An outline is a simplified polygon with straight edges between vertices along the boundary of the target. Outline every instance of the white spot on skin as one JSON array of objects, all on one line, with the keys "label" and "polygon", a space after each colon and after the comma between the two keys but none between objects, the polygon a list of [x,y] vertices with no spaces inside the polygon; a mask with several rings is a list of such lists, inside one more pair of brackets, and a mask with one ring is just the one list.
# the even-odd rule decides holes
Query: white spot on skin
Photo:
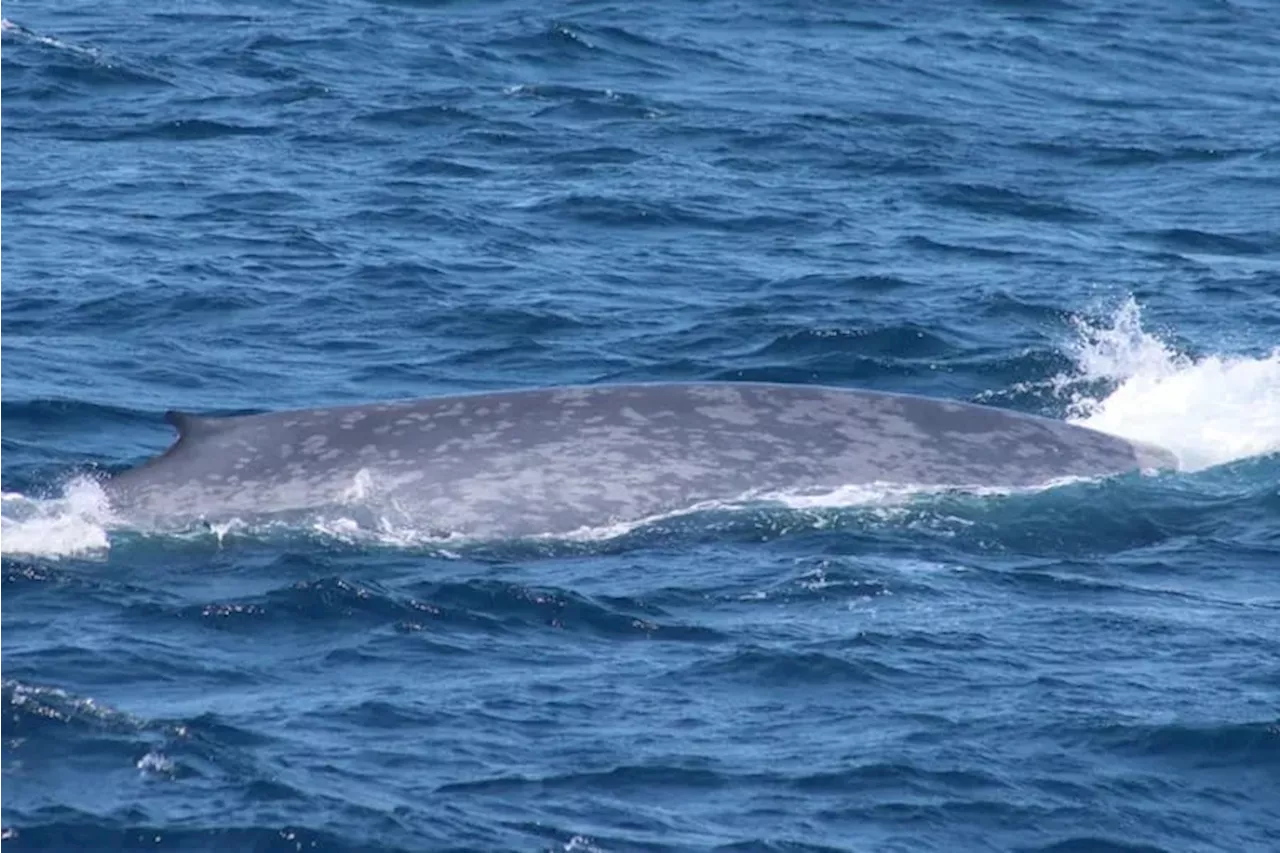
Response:
[{"label": "white spot on skin", "polygon": [[696,409],[699,414],[712,419],[743,426],[752,426],[758,424],[758,419],[749,409],[740,406],[726,405],[719,405],[715,406],[703,406]]}]

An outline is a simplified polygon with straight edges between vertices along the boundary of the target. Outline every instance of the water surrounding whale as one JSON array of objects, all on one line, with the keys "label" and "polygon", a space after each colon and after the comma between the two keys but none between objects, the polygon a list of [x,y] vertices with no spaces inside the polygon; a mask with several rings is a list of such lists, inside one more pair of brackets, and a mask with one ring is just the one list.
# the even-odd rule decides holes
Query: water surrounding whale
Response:
[{"label": "water surrounding whale", "polygon": [[207,417],[171,412],[165,417],[178,428],[178,440],[163,454],[104,483],[114,510],[125,519],[152,526],[185,525],[364,505],[442,532],[482,538],[565,533],[592,526],[639,520],[704,504],[779,493],[802,494],[875,483],[913,487],[1008,488],[1045,486],[1059,480],[1177,467],[1167,451],[1051,419],[956,401],[831,387],[756,383],[667,383],[584,386],[500,392],[226,417]]}]

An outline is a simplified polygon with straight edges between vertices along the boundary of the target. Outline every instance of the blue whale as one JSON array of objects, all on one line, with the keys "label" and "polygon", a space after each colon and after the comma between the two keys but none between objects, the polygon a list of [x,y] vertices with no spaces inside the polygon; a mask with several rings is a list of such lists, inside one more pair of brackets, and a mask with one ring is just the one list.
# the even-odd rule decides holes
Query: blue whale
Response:
[{"label": "blue whale", "polygon": [[165,417],[178,429],[178,440],[162,455],[106,480],[104,486],[116,515],[142,525],[177,526],[367,505],[428,529],[473,537],[513,537],[552,534],[652,517],[715,502],[731,502],[778,493],[812,493],[865,484],[936,488],[1017,488],[1045,486],[1066,478],[1096,478],[1128,472],[1176,468],[1176,459],[1164,450],[1055,420],[985,406],[899,394],[806,385],[714,382],[582,386],[510,391],[226,417],[207,417],[171,412]]}]

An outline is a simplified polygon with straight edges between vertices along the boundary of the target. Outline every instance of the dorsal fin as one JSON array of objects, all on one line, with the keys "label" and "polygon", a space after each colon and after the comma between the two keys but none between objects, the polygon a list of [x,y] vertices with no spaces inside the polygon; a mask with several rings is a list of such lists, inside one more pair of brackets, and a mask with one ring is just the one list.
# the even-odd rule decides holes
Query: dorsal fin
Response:
[{"label": "dorsal fin", "polygon": [[180,440],[208,434],[216,431],[223,426],[223,419],[211,417],[205,417],[174,410],[169,410],[164,414],[164,419],[178,430]]}]

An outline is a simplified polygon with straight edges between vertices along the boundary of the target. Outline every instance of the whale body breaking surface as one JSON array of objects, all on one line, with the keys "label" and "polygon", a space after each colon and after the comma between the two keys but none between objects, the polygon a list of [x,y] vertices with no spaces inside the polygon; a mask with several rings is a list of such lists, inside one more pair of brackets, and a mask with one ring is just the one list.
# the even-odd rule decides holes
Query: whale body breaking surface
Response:
[{"label": "whale body breaking surface", "polygon": [[711,502],[735,502],[755,495],[817,493],[870,483],[927,488],[1025,488],[1136,471],[1176,468],[1176,460],[1164,450],[1059,421],[985,406],[907,395],[808,385],[712,382],[558,387],[224,417],[206,417],[170,412],[166,417],[179,431],[178,439],[164,454],[107,480],[103,485],[118,516],[148,526],[179,526],[365,504],[436,531],[479,537],[512,537],[561,533],[681,511]]}]

